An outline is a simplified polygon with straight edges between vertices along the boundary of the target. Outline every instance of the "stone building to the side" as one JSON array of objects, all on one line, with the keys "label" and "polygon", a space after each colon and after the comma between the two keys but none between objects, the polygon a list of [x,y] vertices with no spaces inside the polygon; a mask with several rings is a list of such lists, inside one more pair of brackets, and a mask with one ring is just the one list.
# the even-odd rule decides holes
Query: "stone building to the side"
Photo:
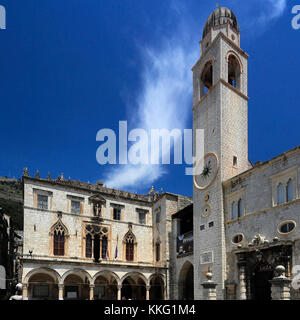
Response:
[{"label": "stone building to the side", "polygon": [[[193,105],[193,129],[204,129],[204,165],[202,173],[194,178],[193,206],[182,210],[173,216],[173,244],[178,246],[171,255],[174,260],[174,280],[175,288],[173,299],[185,299],[187,290],[195,293],[189,298],[200,299],[207,299],[207,288],[214,287],[217,299],[244,299],[267,300],[275,297],[286,299],[299,299],[299,285],[290,283],[300,267],[300,200],[299,196],[300,184],[300,146],[263,163],[259,161],[253,165],[248,161],[248,95],[247,91],[248,71],[248,55],[241,48],[238,22],[232,11],[226,8],[218,8],[209,16],[204,29],[201,43],[201,57],[192,69],[194,86]],[[193,234],[184,226],[187,215],[193,215]],[[183,250],[190,238],[194,240],[193,250]],[[191,289],[191,276],[195,280]],[[209,285],[207,285],[207,274],[209,274]]]},{"label": "stone building to the side", "polygon": [[158,193],[153,189],[146,195],[140,195],[107,188],[100,181],[97,185],[65,179],[61,176],[57,179],[42,179],[38,176],[31,178],[26,169],[23,176],[24,196],[24,235],[22,264],[23,268],[22,282],[23,286],[23,299],[146,299],[169,299],[170,266],[169,249],[171,230],[171,215],[192,202],[191,198],[165,193]]}]

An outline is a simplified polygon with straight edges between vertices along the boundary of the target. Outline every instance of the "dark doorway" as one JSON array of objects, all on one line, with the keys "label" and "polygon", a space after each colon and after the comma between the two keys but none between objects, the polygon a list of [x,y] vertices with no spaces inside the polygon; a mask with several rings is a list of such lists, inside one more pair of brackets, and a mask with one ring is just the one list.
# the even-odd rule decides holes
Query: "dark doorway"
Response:
[{"label": "dark doorway", "polygon": [[194,300],[194,270],[193,265],[189,262],[188,261],[183,265],[179,278],[179,299],[182,300]]},{"label": "dark doorway", "polygon": [[272,267],[268,264],[260,264],[255,268],[251,281],[251,286],[252,298],[253,300],[262,301],[266,301],[271,300],[271,285],[269,281],[273,278],[273,272]]}]

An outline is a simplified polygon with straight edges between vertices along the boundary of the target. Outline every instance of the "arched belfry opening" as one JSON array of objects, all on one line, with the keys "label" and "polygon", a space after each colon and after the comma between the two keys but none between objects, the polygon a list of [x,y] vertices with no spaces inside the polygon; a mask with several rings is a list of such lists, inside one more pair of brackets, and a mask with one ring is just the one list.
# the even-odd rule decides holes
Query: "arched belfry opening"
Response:
[{"label": "arched belfry opening", "polygon": [[207,94],[208,90],[212,87],[213,83],[213,68],[212,61],[208,61],[205,65],[202,72],[200,82],[200,97],[202,97]]},{"label": "arched belfry opening", "polygon": [[240,90],[241,86],[241,67],[239,62],[237,58],[232,54],[231,53],[228,57],[228,83],[234,87]]}]

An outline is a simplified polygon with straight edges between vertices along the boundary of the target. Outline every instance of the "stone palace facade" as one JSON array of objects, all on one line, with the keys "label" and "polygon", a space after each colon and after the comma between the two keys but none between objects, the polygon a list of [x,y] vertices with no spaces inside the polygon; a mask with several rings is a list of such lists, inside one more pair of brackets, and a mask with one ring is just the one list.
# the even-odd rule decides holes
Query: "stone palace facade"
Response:
[{"label": "stone palace facade", "polygon": [[263,163],[259,161],[253,165],[248,161],[248,54],[241,49],[238,22],[233,12],[226,8],[218,8],[209,17],[205,25],[201,42],[201,56],[193,68],[193,129],[204,129],[204,144],[205,158],[202,173],[193,178],[194,190],[193,199],[169,193],[157,193],[153,189],[146,195],[139,195],[106,188],[100,183],[93,185],[60,177],[56,179],[29,176],[26,169],[23,176],[24,196],[24,218],[23,273],[23,299],[123,299],[252,299],[259,300],[299,298],[299,288],[291,284],[293,277],[293,267],[300,265],[300,180],[300,146]]},{"label": "stone palace facade", "polygon": [[96,185],[64,179],[61,175],[58,179],[42,179],[38,176],[30,178],[26,170],[23,176],[24,194],[24,222],[23,265],[23,299],[145,299],[169,299],[169,256],[170,246],[169,235],[171,231],[171,215],[187,204],[191,203],[192,199],[168,193],[160,194],[151,189],[148,195],[139,195],[106,188],[100,182]]}]

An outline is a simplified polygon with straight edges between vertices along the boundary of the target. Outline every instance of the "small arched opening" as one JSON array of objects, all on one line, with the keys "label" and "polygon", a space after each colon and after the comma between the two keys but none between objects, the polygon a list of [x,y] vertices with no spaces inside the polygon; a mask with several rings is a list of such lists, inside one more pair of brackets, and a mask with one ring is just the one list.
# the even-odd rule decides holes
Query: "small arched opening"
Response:
[{"label": "small arched opening", "polygon": [[83,275],[85,274],[68,274],[64,280],[64,299],[67,300],[89,300],[89,282],[88,278]]},{"label": "small arched opening", "polygon": [[31,300],[57,300],[58,298],[58,280],[57,278],[46,273],[39,273],[34,274],[29,278],[28,283],[28,299]]},{"label": "small arched opening", "polygon": [[200,89],[200,98],[207,94],[209,89],[212,87],[213,81],[213,68],[212,61],[208,61],[205,65],[201,74]]},{"label": "small arched opening", "polygon": [[241,67],[239,62],[235,55],[231,54],[228,57],[228,83],[234,87],[240,90],[241,86]]},{"label": "small arched opening", "polygon": [[137,274],[138,275],[133,274],[135,275],[130,275],[125,278],[122,282],[122,288],[121,292],[122,300],[146,300],[146,282]]},{"label": "small arched opening", "polygon": [[150,283],[150,300],[164,300],[164,282],[161,276],[159,275],[155,275],[151,278]]}]

